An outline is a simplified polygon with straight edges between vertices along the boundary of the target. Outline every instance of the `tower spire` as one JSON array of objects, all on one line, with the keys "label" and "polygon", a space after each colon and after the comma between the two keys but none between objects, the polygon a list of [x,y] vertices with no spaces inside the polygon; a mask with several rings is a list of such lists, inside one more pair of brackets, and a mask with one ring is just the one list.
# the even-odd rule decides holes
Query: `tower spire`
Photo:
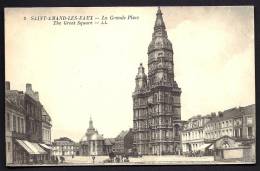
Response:
[{"label": "tower spire", "polygon": [[92,117],[90,115],[89,125],[89,129],[94,129],[93,124]]},{"label": "tower spire", "polygon": [[160,6],[158,6],[158,8],[157,13],[161,13]]},{"label": "tower spire", "polygon": [[161,11],[160,6],[159,5],[156,15],[156,19],[154,29],[158,28],[159,27],[163,28],[164,30],[165,28],[165,26],[162,16],[163,15]]}]

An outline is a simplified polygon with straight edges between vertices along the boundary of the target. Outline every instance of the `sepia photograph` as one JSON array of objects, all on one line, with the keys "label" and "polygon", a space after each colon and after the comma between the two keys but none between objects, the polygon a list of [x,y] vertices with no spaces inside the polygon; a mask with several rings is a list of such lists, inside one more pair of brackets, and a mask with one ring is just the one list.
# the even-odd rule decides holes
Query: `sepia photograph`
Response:
[{"label": "sepia photograph", "polygon": [[120,165],[215,165],[238,164],[256,164],[255,63],[254,6],[154,6],[140,7],[51,7],[13,8],[9,7],[4,9],[5,48],[5,163],[9,167],[48,166],[87,166]]}]

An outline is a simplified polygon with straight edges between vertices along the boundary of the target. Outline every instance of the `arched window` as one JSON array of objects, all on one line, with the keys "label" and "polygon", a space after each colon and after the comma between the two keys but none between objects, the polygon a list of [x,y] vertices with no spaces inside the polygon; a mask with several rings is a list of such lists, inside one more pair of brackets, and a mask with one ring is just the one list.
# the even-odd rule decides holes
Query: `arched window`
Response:
[{"label": "arched window", "polygon": [[180,132],[180,126],[176,124],[175,126],[174,124],[174,128],[175,136],[179,136]]},{"label": "arched window", "polygon": [[157,94],[154,94],[154,102],[157,102]]}]

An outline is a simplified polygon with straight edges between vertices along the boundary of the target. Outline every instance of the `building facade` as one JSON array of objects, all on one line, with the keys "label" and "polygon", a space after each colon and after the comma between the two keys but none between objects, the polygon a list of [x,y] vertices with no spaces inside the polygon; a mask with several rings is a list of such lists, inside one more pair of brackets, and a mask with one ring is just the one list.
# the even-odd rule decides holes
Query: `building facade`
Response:
[{"label": "building facade", "polygon": [[57,139],[56,138],[52,144],[53,148],[53,155],[58,156],[74,156],[75,154],[75,142],[73,141],[69,138],[65,137],[60,137],[62,138]]},{"label": "building facade", "polygon": [[[13,90],[10,89],[10,82],[6,81],[5,84],[5,109],[6,143],[6,164],[18,164],[41,163],[48,162],[49,160],[50,151],[51,147],[47,146],[42,140],[42,105],[39,100],[39,93],[32,90],[31,84],[26,84],[26,89],[25,94],[23,91]],[[43,148],[45,147],[49,149],[49,153]]]},{"label": "building facade", "polygon": [[158,155],[174,153],[180,150],[180,139],[181,117],[181,108],[180,101],[181,89],[179,88],[177,83],[174,79],[174,69],[172,44],[168,38],[166,29],[161,10],[159,8],[156,15],[156,19],[152,36],[152,40],[148,48],[148,76],[145,74],[144,67],[140,64],[136,78],[135,77],[136,86],[132,96],[133,100],[133,114],[134,112],[133,121],[134,144],[138,154],[156,154]]},{"label": "building facade", "polygon": [[32,85],[28,83],[26,85],[26,90],[24,94],[24,108],[26,111],[26,128],[28,137],[30,141],[35,142],[42,142],[42,107],[43,107],[39,100],[39,93],[32,90]]},{"label": "building facade", "polygon": [[228,136],[236,138],[237,140],[250,139],[254,139],[255,137],[255,105],[250,105],[248,106],[236,108],[232,108],[218,113],[218,117],[215,118],[208,122],[205,126],[205,139],[208,140],[214,140],[218,139],[223,136]]},{"label": "building facade", "polygon": [[[186,122],[181,133],[182,141],[182,150],[184,153],[189,152],[193,152],[204,151],[208,149],[214,151],[215,146],[220,146],[215,144],[219,141],[224,137],[230,137],[225,139],[231,139],[235,141],[241,147],[246,146],[242,148],[248,149],[252,152],[255,147],[255,104],[243,107],[237,107],[226,110],[222,112],[218,112],[217,116],[214,112],[210,115],[193,117]],[[232,144],[233,148],[235,146],[233,142]],[[256,155],[252,153],[252,156]]]},{"label": "building facade", "polygon": [[121,131],[121,132],[115,139],[115,143],[113,147],[113,150],[115,154],[128,154],[131,150],[132,152],[133,146],[133,133],[132,129],[127,130],[129,131]]},{"label": "building facade", "polygon": [[182,147],[182,151],[185,155],[185,153],[193,152],[201,150],[202,152],[205,148],[203,147],[206,147],[210,145],[210,144],[204,142],[205,136],[205,132],[204,130],[205,126],[211,119],[216,117],[216,115],[217,114],[213,113],[210,115],[203,116],[199,115],[195,116],[189,119],[183,126],[183,128],[181,132]]},{"label": "building facade", "polygon": [[51,118],[50,116],[44,108],[42,108],[42,141],[44,144],[51,145],[51,129],[52,127]]},{"label": "building facade", "polygon": [[10,99],[10,94],[7,95],[8,98],[5,99],[5,132],[6,152],[6,164],[15,163],[21,164],[22,163],[26,163],[28,158],[26,151],[22,149],[20,149],[20,146],[16,143],[16,139],[27,139],[26,130],[25,113],[23,108],[21,105],[21,93],[17,91],[13,91],[12,93],[12,97]]}]

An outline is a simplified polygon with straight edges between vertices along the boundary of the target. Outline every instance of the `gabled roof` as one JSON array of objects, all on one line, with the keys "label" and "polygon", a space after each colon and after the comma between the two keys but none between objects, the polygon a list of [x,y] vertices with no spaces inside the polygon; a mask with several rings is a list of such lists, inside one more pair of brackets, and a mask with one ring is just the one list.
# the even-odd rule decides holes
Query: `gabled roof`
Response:
[{"label": "gabled roof", "polygon": [[16,101],[20,100],[16,97],[13,98],[9,97],[10,98],[6,97],[5,100],[5,105],[8,106],[13,109],[18,110],[23,113],[24,111],[25,113],[24,108],[21,104]]},{"label": "gabled roof", "polygon": [[108,138],[104,139],[104,144],[107,145],[113,145],[115,143],[115,139],[113,138]]},{"label": "gabled roof", "polygon": [[129,131],[121,131],[121,132],[116,138],[118,139],[123,138],[127,135]]},{"label": "gabled roof", "polygon": [[235,137],[231,137],[227,135],[225,135],[223,136],[218,138],[214,140],[215,142],[221,139],[227,138],[228,139],[236,140],[236,138]]},{"label": "gabled roof", "polygon": [[245,114],[246,115],[251,114],[255,114],[255,104],[251,104],[253,105],[249,105],[244,107],[240,107],[240,108],[244,115]]}]

